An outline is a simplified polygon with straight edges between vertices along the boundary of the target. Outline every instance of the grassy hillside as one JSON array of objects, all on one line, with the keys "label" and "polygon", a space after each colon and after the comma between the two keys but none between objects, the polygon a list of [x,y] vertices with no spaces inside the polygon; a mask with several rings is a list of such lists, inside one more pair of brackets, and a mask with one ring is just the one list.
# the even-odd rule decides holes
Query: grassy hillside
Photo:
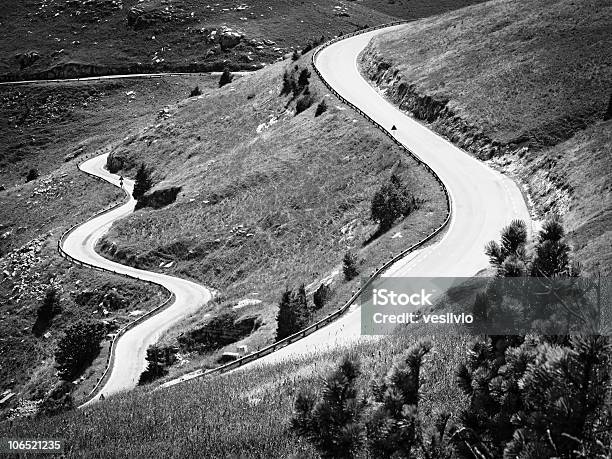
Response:
[{"label": "grassy hillside", "polygon": [[[2,23],[0,30],[0,73],[31,75],[53,68],[59,77],[91,73],[100,74],[171,69],[196,70],[221,69],[226,65],[249,68],[274,61],[295,47],[300,48],[322,35],[329,37],[352,31],[364,26],[385,23],[399,18],[414,19],[470,4],[480,0],[445,1],[413,0],[408,3],[401,1],[383,5],[379,2],[362,2],[319,0],[306,2],[257,0],[242,3],[225,0],[215,3],[208,3],[197,0],[166,1],[156,0],[71,0],[19,0],[0,5]],[[225,26],[244,35],[240,43],[227,47],[209,39],[211,31]]]},{"label": "grassy hillside", "polygon": [[[319,457],[310,445],[291,434],[288,426],[294,400],[299,390],[321,386],[321,378],[333,368],[346,350],[340,349],[333,352],[311,356],[307,359],[198,380],[176,387],[148,393],[139,390],[107,400],[84,411],[77,411],[51,418],[18,421],[10,425],[0,425],[0,429],[10,437],[34,433],[41,436],[53,436],[66,439],[69,458],[85,454],[92,457],[149,457],[153,456],[281,458],[292,457]],[[465,353],[468,341],[449,338],[436,338],[434,352],[426,361],[421,392],[426,422],[437,410],[446,409],[455,415],[464,397],[453,383],[455,367]],[[362,344],[349,351],[361,361],[363,373],[358,385],[362,389],[367,388],[373,378],[384,374],[398,355],[414,342],[414,338],[384,338],[379,343]],[[442,353],[445,359],[437,358]]]},{"label": "grassy hillside", "polygon": [[463,148],[505,170],[527,186],[531,192],[540,215],[558,213],[565,216],[581,259],[588,269],[609,272],[612,260],[608,224],[611,206],[610,155],[609,122],[602,121],[608,105],[612,72],[610,57],[612,13],[609,3],[601,1],[572,2],[568,0],[527,2],[498,0],[415,22],[400,31],[378,37],[363,56],[363,70],[391,99]]},{"label": "grassy hillside", "polygon": [[[39,400],[57,380],[53,355],[58,341],[66,327],[81,318],[108,322],[110,334],[113,328],[133,319],[129,312],[147,310],[162,302],[161,291],[139,283],[73,266],[57,255],[57,242],[63,231],[73,224],[83,220],[119,197],[116,191],[77,172],[73,163],[25,185],[18,185],[0,194],[0,241],[3,253],[0,262],[0,389],[16,392],[15,403],[19,398]],[[60,312],[41,336],[36,336],[33,327],[37,320],[37,310],[42,303],[46,291],[51,285],[58,291]],[[90,369],[83,374],[84,381],[75,386],[75,397],[81,397],[90,389],[103,368],[108,345],[104,343],[104,351]],[[126,301],[117,310],[102,306],[105,295],[115,292]]]},{"label": "grassy hillside", "polygon": [[[308,54],[295,63],[284,61],[219,89],[188,100],[173,108],[166,119],[128,139],[111,153],[113,160],[124,164],[124,171],[131,174],[141,162],[154,169],[155,191],[182,186],[176,202],[158,210],[144,208],[113,226],[100,248],[105,255],[123,263],[194,279],[221,292],[216,301],[219,311],[235,310],[241,317],[256,316],[264,322],[261,328],[241,343],[252,349],[270,343],[274,337],[278,304],[285,287],[295,288],[304,283],[311,294],[325,279],[332,281],[334,296],[323,309],[314,312],[313,320],[339,307],[348,298],[357,281],[345,282],[340,265],[345,252],[351,250],[358,256],[360,272],[367,274],[395,253],[419,240],[442,222],[445,214],[444,196],[429,174],[406,156],[384,136],[326,92],[312,70],[308,86],[296,99],[311,97],[314,105],[297,115],[292,95],[280,95],[283,74],[286,69],[298,74],[310,67]],[[422,205],[395,228],[367,245],[377,226],[369,217],[372,197],[383,181],[388,180],[392,171],[398,174]],[[172,334],[200,324],[209,318],[195,317],[186,325],[179,326]],[[329,109],[315,118],[316,107],[324,99]]]},{"label": "grassy hillside", "polygon": [[163,78],[81,82],[51,83],[40,83],[24,86],[0,86],[0,133],[4,140],[0,146],[0,184],[7,188],[12,185],[23,182],[26,174],[33,167],[43,175],[60,166],[63,162],[89,154],[104,146],[121,140],[117,133],[126,134],[132,129],[136,129],[154,121],[163,107],[185,98],[197,84],[202,88],[217,86],[218,76],[178,76]]},{"label": "grassy hillside", "polygon": [[[147,285],[73,266],[59,257],[56,250],[58,238],[65,230],[122,197],[116,188],[91,179],[75,168],[82,156],[91,154],[118,140],[117,133],[128,134],[131,129],[154,121],[163,107],[187,96],[196,84],[203,88],[217,86],[218,77],[176,77],[141,81],[98,82],[87,86],[83,83],[45,84],[0,88],[2,120],[0,124],[4,140],[0,150],[0,196],[0,391],[11,390],[18,394],[8,408],[14,407],[19,398],[35,400],[41,399],[57,380],[53,355],[58,340],[67,326],[82,318],[107,321],[111,328],[134,318],[130,313],[139,314],[159,304],[161,292]],[[51,284],[57,289],[62,312],[55,317],[43,336],[36,337],[33,332],[37,310],[41,304],[46,290]],[[99,357],[83,375],[86,379],[75,386],[75,398],[87,393],[102,370],[108,346],[106,341]],[[107,294],[113,295],[114,290],[127,301],[117,311],[99,307]],[[31,167],[39,170],[40,178],[24,184],[24,176]]]}]

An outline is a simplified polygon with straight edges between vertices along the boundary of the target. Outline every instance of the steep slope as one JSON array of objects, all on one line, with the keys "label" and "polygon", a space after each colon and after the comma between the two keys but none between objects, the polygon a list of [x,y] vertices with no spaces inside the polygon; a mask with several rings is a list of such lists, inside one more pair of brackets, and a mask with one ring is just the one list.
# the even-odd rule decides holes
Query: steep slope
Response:
[{"label": "steep slope", "polygon": [[[304,284],[309,295],[323,282],[330,282],[333,295],[322,309],[312,311],[311,321],[341,306],[359,280],[344,281],[341,268],[342,258],[349,249],[357,255],[359,272],[367,273],[401,249],[415,243],[443,221],[446,208],[444,194],[429,174],[374,128],[327,93],[313,74],[297,96],[280,94],[285,69],[290,80],[310,68],[309,55],[296,62],[283,62],[181,104],[170,112],[167,119],[130,138],[110,154],[110,163],[131,174],[141,162],[154,169],[155,186],[150,195],[178,186],[181,190],[175,202],[156,210],[147,206],[114,226],[99,248],[104,254],[117,261],[145,269],[191,278],[220,291],[215,312],[234,311],[242,318],[254,318],[262,325],[250,336],[236,343],[254,349],[271,342],[275,336],[277,305],[284,290]],[[377,226],[369,217],[372,195],[394,172],[399,175],[420,203],[418,208],[392,230],[371,241]],[[195,317],[171,335],[199,328],[211,318]],[[296,115],[295,107],[305,98],[314,101],[311,107]],[[328,109],[315,117],[318,104],[325,99]],[[193,352],[189,359],[197,363],[202,358]],[[183,345],[183,352],[194,350]]]},{"label": "steep slope", "polygon": [[601,1],[522,2],[510,0],[497,0],[413,23],[398,31],[377,38],[362,57],[363,72],[393,101],[464,149],[512,174],[527,187],[541,216],[557,213],[564,216],[586,270],[609,272],[612,260],[607,223],[612,203],[611,162],[609,154],[609,122],[603,122],[610,95],[609,81],[612,77],[610,29],[612,25],[612,10],[609,3]]},{"label": "steep slope", "polygon": [[[58,239],[64,231],[121,198],[123,194],[117,189],[88,177],[77,169],[76,164],[110,143],[118,143],[117,132],[124,134],[155,121],[164,106],[186,97],[196,84],[201,88],[217,86],[218,78],[194,76],[91,83],[40,83],[36,85],[0,88],[0,130],[3,140],[0,150],[0,393],[9,390],[18,394],[0,409],[11,408],[20,400],[41,400],[59,379],[56,373],[54,354],[58,341],[69,326],[81,319],[107,323],[108,333],[163,301],[162,292],[145,284],[75,266],[62,259],[57,252]],[[100,355],[72,386],[75,399],[88,393],[104,368],[108,350],[108,341],[103,341]],[[38,309],[42,304],[46,289],[51,286],[56,289],[60,311],[38,337],[34,332]],[[26,183],[24,176],[31,169],[36,169],[41,177]]]},{"label": "steep slope", "polygon": [[[228,0],[210,3],[193,0],[145,0],[17,0],[0,5],[1,24],[0,33],[0,73],[12,74],[12,78],[24,78],[28,75],[42,77],[65,77],[83,75],[133,73],[140,71],[162,70],[185,71],[221,70],[225,67],[256,68],[263,63],[273,62],[293,48],[301,48],[312,40],[353,31],[365,26],[390,22],[396,18],[415,19],[473,3],[480,0],[443,1],[411,0],[409,4],[394,2],[381,8],[380,2],[362,2],[322,0],[301,1],[255,0],[241,3]],[[232,30],[223,40],[224,27]]]}]

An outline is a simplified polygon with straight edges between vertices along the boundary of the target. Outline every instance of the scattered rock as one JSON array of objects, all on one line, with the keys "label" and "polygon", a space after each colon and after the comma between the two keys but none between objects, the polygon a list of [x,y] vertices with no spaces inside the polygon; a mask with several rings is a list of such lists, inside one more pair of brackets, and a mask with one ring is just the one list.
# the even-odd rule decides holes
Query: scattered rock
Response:
[{"label": "scattered rock", "polygon": [[19,65],[22,70],[34,64],[41,57],[39,53],[35,51],[32,51],[24,53],[19,53],[15,55],[15,59]]}]

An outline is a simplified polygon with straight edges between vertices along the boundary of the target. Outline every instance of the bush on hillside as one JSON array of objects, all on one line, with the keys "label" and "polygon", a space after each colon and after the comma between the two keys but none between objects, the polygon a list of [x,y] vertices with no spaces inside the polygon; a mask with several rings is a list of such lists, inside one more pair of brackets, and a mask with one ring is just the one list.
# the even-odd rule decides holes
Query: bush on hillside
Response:
[{"label": "bush on hillside", "polygon": [[610,453],[610,435],[612,424],[606,401],[610,388],[610,357],[612,349],[608,338],[599,336],[574,336],[556,344],[545,336],[533,336],[529,338],[493,336],[474,343],[466,360],[457,370],[457,384],[468,397],[468,407],[461,412],[462,433],[457,436],[455,445],[460,457],[473,457],[474,452],[483,457],[604,457]]},{"label": "bush on hillside", "polygon": [[138,385],[143,385],[148,384],[168,374],[167,368],[175,362],[178,349],[170,346],[163,346],[155,344],[148,347],[146,355],[147,367],[140,376]]},{"label": "bush on hillside", "polygon": [[315,117],[317,117],[323,114],[327,109],[328,108],[325,99],[323,99],[318,105],[315,112]]},{"label": "bush on hillside", "polygon": [[220,77],[219,83],[219,87],[222,87],[232,82],[233,78],[233,75],[228,68],[225,68],[221,76]]},{"label": "bush on hillside", "polygon": [[51,286],[46,289],[45,295],[37,311],[37,317],[32,330],[35,336],[41,336],[44,331],[49,327],[54,316],[60,312],[59,301],[59,296],[57,290],[54,286]]},{"label": "bush on hillside", "polygon": [[38,408],[37,415],[50,416],[56,415],[70,410],[74,408],[74,401],[71,392],[73,387],[73,384],[67,381],[61,381],[43,398],[42,402]]},{"label": "bush on hillside", "polygon": [[98,322],[80,320],[69,327],[58,343],[58,347],[55,353],[56,362],[60,377],[66,380],[70,380],[82,372],[93,360],[98,355],[100,348],[100,344],[105,333],[105,327]]},{"label": "bush on hillside", "polygon": [[261,320],[256,317],[248,317],[239,319],[235,311],[221,313],[221,314],[213,318],[201,327],[197,328],[179,336],[178,341],[181,348],[187,351],[210,352],[221,348],[237,341],[252,333],[261,326]]},{"label": "bush on hillside", "polygon": [[498,277],[518,277],[528,275],[536,277],[548,277],[562,275],[576,275],[579,271],[579,266],[570,262],[570,247],[564,239],[565,233],[561,222],[557,219],[546,220],[543,225],[532,254],[526,250],[527,238],[527,228],[525,222],[520,220],[515,220],[502,230],[501,242],[491,241],[485,246],[485,253],[489,258],[490,264],[496,269]]},{"label": "bush on hillside", "polygon": [[350,252],[346,252],[343,259],[343,272],[345,280],[349,281],[355,278],[359,273],[357,266],[357,257]]},{"label": "bush on hillside", "polygon": [[300,73],[298,78],[298,82],[297,83],[300,88],[304,88],[309,85],[309,79],[311,75],[310,71],[306,68],[304,68]]},{"label": "bush on hillside", "polygon": [[277,316],[277,323],[276,342],[301,330],[307,326],[310,318],[310,311],[304,285],[301,285],[295,292],[288,289],[283,293],[279,306],[279,310]]},{"label": "bush on hillside", "polygon": [[297,61],[299,59],[300,55],[298,51],[296,50],[294,50],[292,54],[292,61]]},{"label": "bush on hillside", "polygon": [[[610,339],[602,336],[574,336],[552,333],[528,336],[491,336],[475,341],[466,359],[457,369],[457,384],[468,398],[468,406],[463,409],[460,417],[462,428],[456,439],[456,449],[461,457],[573,457],[595,457],[602,454],[610,443],[612,419],[605,407],[606,394],[610,392]],[[564,230],[558,218],[544,222],[532,249],[528,250],[527,229],[524,221],[516,220],[502,230],[501,241],[488,243],[485,250],[499,277],[538,277],[552,280],[578,276],[578,269],[570,262],[570,248],[564,240]],[[564,325],[561,329],[554,324],[571,312],[572,322],[588,319],[589,302],[586,294],[594,282],[579,283],[574,278],[572,292],[579,300],[576,307],[572,308],[570,292],[564,292],[562,301],[543,309],[533,304],[513,306],[513,314],[523,322],[536,320],[535,325],[546,330],[572,330]],[[505,301],[512,300],[512,292],[501,295],[486,291],[478,294],[473,308],[475,317],[485,321],[501,313]],[[533,284],[525,283],[525,289],[534,289]],[[549,294],[548,285],[542,285],[544,291]],[[601,304],[595,304],[597,311],[601,311]],[[601,300],[597,290],[596,303]]]},{"label": "bush on hillside", "polygon": [[292,74],[288,71],[286,69],[283,75],[283,82],[281,90],[280,95],[288,95],[295,91],[296,84]]},{"label": "bush on hillside", "polygon": [[314,99],[311,94],[307,94],[298,99],[298,100],[296,104],[296,116],[301,113],[308,109],[313,104],[314,100]]},{"label": "bush on hillside", "polygon": [[302,54],[304,54],[310,51],[316,47],[317,46],[321,44],[325,41],[325,37],[322,35],[319,39],[315,39],[307,43],[302,50]]},{"label": "bush on hillside", "polygon": [[132,194],[135,200],[139,200],[143,197],[145,193],[151,189],[153,185],[152,174],[150,170],[142,163],[139,168],[136,175],[134,188]]},{"label": "bush on hillside", "polygon": [[387,183],[383,184],[373,197],[371,205],[371,217],[375,222],[379,224],[379,232],[384,232],[391,228],[397,219],[407,217],[412,211],[418,207],[418,203],[406,185],[403,184],[399,176],[393,174]]},{"label": "bush on hillside", "polygon": [[107,156],[106,167],[109,172],[114,174],[120,171],[124,166],[122,158],[121,158],[116,155],[112,153]]},{"label": "bush on hillside", "polygon": [[26,182],[34,181],[35,180],[39,178],[39,173],[37,169],[33,168],[31,168],[26,175]]},{"label": "bush on hillside", "polygon": [[321,309],[325,305],[332,295],[332,291],[329,285],[322,283],[313,294],[313,303],[315,309]]},{"label": "bush on hillside", "polygon": [[194,89],[191,91],[190,96],[191,97],[196,97],[202,95],[202,91],[200,89],[198,85],[196,85]]},{"label": "bush on hillside", "polygon": [[363,425],[361,420],[365,406],[364,401],[357,396],[356,381],[360,373],[359,364],[346,356],[340,366],[325,379],[323,389],[318,397],[314,394],[306,392],[301,392],[295,401],[294,412],[291,422],[291,430],[305,438],[312,443],[322,458],[352,458],[357,454],[363,442]]},{"label": "bush on hillside", "polygon": [[138,210],[142,208],[149,207],[155,209],[159,209],[175,202],[178,195],[182,188],[180,187],[171,187],[165,189],[157,190],[152,193],[141,196],[136,203],[135,210]]},{"label": "bush on hillside", "polygon": [[427,433],[420,422],[419,407],[422,363],[432,346],[430,342],[424,341],[414,345],[403,354],[380,381],[375,381],[367,394],[360,394],[356,388],[360,372],[358,363],[346,357],[335,371],[326,378],[320,394],[301,392],[295,402],[291,430],[308,440],[323,458],[351,458],[363,456],[364,446],[367,450],[367,457],[384,458],[451,458],[451,452],[447,437],[449,415],[443,412],[436,417],[434,430]]}]

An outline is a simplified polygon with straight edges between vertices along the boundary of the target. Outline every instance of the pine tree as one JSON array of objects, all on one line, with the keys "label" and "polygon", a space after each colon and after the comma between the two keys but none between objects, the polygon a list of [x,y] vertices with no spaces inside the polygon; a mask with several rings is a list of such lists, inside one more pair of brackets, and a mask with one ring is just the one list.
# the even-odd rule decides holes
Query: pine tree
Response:
[{"label": "pine tree", "polygon": [[280,95],[288,95],[294,91],[296,87],[296,85],[292,75],[286,69],[283,75],[283,82]]},{"label": "pine tree", "polygon": [[32,330],[36,336],[40,336],[49,326],[54,316],[60,313],[58,292],[55,287],[51,286],[46,289],[44,298],[37,311],[37,317]]},{"label": "pine tree", "polygon": [[282,296],[279,306],[279,310],[277,316],[277,325],[276,340],[278,341],[292,334],[291,331],[295,322],[294,312],[292,308],[291,299],[291,290],[286,289]]},{"label": "pine tree", "polygon": [[361,422],[361,418],[365,404],[363,400],[359,400],[356,385],[356,380],[360,373],[359,365],[347,356],[340,365],[338,369],[326,378],[321,396],[319,400],[311,393],[299,393],[294,406],[294,413],[291,423],[291,429],[299,435],[308,439],[323,458],[333,458],[348,459],[356,456],[363,442],[363,426]]},{"label": "pine tree", "polygon": [[310,71],[306,68],[304,68],[300,73],[299,75],[297,84],[300,89],[303,88],[307,87],[309,84],[309,79],[311,75]]},{"label": "pine tree", "polygon": [[359,273],[357,266],[357,260],[355,256],[351,252],[347,252],[343,259],[343,272],[345,280],[349,281],[355,278]]},{"label": "pine tree", "polygon": [[417,206],[416,201],[414,197],[396,174],[392,174],[388,182],[383,184],[373,197],[371,205],[371,218],[379,224],[379,231],[384,232],[391,228],[396,220],[408,216]]},{"label": "pine tree", "polygon": [[37,169],[33,168],[29,170],[26,176],[26,182],[29,182],[35,180],[39,177],[39,173]]},{"label": "pine tree", "polygon": [[165,349],[156,345],[152,345],[147,348],[146,357],[147,367],[140,376],[138,385],[143,385],[151,382],[168,374],[166,367],[167,362]]},{"label": "pine tree", "polygon": [[[515,431],[512,438],[504,447],[504,457],[512,458],[525,457],[575,457],[578,450],[580,457],[609,457],[611,444],[612,420],[609,408],[611,384],[610,375],[612,348],[609,337],[595,336],[572,336],[566,346],[551,345],[545,342],[536,346],[527,347],[508,354],[508,361],[505,371],[520,379],[522,407],[513,418]],[[532,365],[524,365],[530,361]]]},{"label": "pine tree", "polygon": [[323,99],[318,105],[315,112],[315,117],[317,117],[324,113],[327,109],[328,108],[325,99]]},{"label": "pine tree", "polygon": [[[373,386],[373,400],[367,416],[366,426],[367,432],[367,444],[371,457],[383,458],[402,457],[414,457],[414,450],[421,445],[422,436],[418,411],[421,370],[424,358],[430,351],[433,344],[429,341],[420,341],[408,349],[397,361],[389,371],[383,381]],[[442,427],[442,436],[446,426]]]},{"label": "pine tree", "polygon": [[[338,368],[325,379],[323,390],[317,396],[311,392],[301,392],[296,399],[291,426],[292,430],[312,443],[323,458],[349,458],[365,456],[363,446],[367,447],[367,457],[380,458],[406,458],[423,457],[427,459],[447,459],[451,457],[450,443],[447,438],[449,414],[444,412],[438,413],[432,428],[427,431],[423,429],[420,421],[418,409],[423,359],[432,347],[430,341],[421,341],[409,348],[388,372],[382,381],[371,385],[369,397],[360,396],[356,388],[357,379],[360,373],[358,363],[346,356]],[[421,454],[416,454],[417,448]]]},{"label": "pine tree", "polygon": [[308,326],[308,322],[310,319],[310,309],[308,305],[308,299],[306,296],[306,289],[303,284],[295,291],[287,289],[283,294],[279,306],[278,313],[276,317],[277,326],[276,331],[276,340],[278,341],[300,331]]},{"label": "pine tree", "polygon": [[134,188],[132,193],[133,197],[137,200],[141,199],[143,195],[153,187],[153,183],[150,170],[142,163],[139,168],[136,175]]},{"label": "pine tree", "polygon": [[222,87],[232,82],[233,78],[232,74],[228,68],[225,68],[220,78],[219,83],[219,87]]},{"label": "pine tree", "polygon": [[611,348],[609,338],[598,336],[583,337],[577,336],[560,340],[545,336],[533,336],[527,339],[519,337],[493,337],[486,341],[478,341],[474,344],[466,362],[458,368],[458,385],[469,398],[469,407],[461,413],[462,430],[456,437],[456,450],[460,457],[495,457],[516,458],[567,457],[605,457],[609,450],[612,422],[606,402],[612,388],[610,381],[610,363]]},{"label": "pine tree", "polygon": [[302,284],[295,292],[288,289],[283,293],[279,306],[279,311],[277,315],[277,328],[276,339],[277,341],[298,332],[307,326],[310,316],[310,312],[304,285]]},{"label": "pine tree", "polygon": [[525,222],[521,220],[514,220],[502,230],[501,240],[499,244],[494,241],[490,241],[485,247],[485,253],[489,257],[490,263],[497,271],[497,276],[502,277],[519,277],[525,274],[527,268],[528,258],[525,250],[525,246],[527,242],[527,228]]},{"label": "pine tree", "polygon": [[331,288],[327,284],[323,283],[318,288],[313,295],[313,303],[315,309],[321,309],[326,303],[331,296]]},{"label": "pine tree", "polygon": [[60,376],[64,379],[69,380],[80,373],[95,357],[98,353],[100,348],[100,343],[105,333],[105,329],[103,325],[97,322],[87,321],[78,321],[69,327],[62,338],[58,341],[58,347],[55,353],[56,361]]},{"label": "pine tree", "polygon": [[532,276],[541,277],[551,277],[561,275],[570,275],[572,271],[570,261],[570,247],[564,240],[565,233],[560,219],[553,219],[545,222],[539,234],[532,265]]},{"label": "pine tree", "polygon": [[47,288],[44,299],[37,312],[37,317],[45,322],[49,322],[59,311],[59,299],[57,290],[53,285]]},{"label": "pine tree", "polygon": [[612,94],[610,94],[606,112],[605,113],[603,117],[603,120],[606,121],[612,119]]}]

